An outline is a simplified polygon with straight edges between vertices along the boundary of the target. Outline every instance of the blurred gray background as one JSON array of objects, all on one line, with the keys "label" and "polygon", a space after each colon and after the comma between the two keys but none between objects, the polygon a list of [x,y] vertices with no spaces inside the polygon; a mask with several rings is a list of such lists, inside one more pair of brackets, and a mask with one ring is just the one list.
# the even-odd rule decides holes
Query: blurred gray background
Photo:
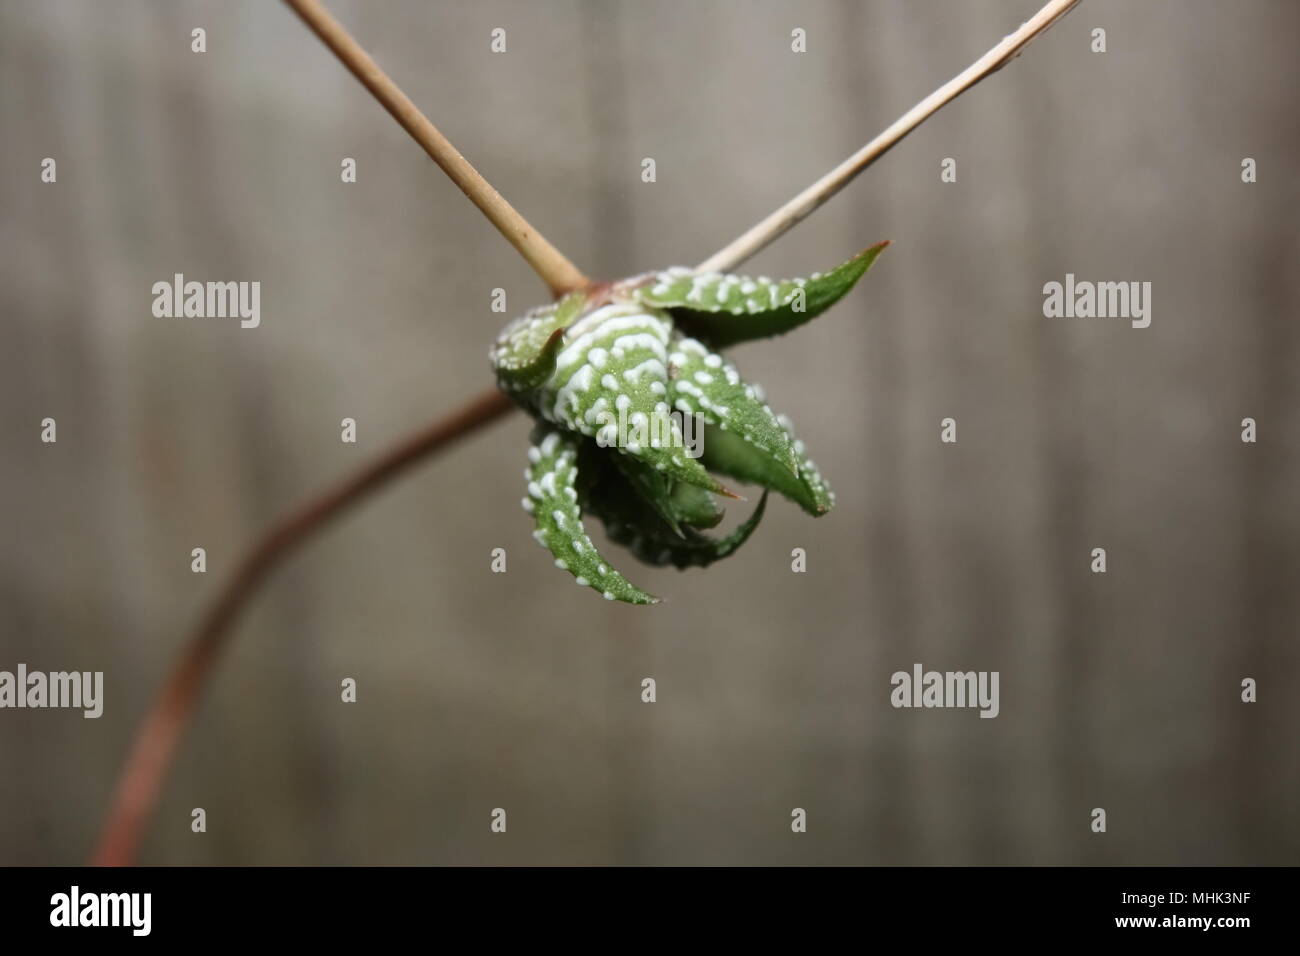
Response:
[{"label": "blurred gray background", "polygon": [[[1300,385],[1295,2],[1085,2],[1018,59],[939,114],[821,211],[747,266],[752,274],[807,275],[885,237],[896,242],[846,302],[796,335],[735,350],[740,367],[791,417],[840,498],[836,512],[817,522],[778,500],[746,549],[707,571],[652,570],[609,551],[634,581],[668,599],[653,609],[609,605],[552,567],[519,507],[527,421],[501,421],[349,514],[282,568],[250,608],[200,708],[141,854],[145,863],[1238,864],[1300,861],[1297,652],[1300,623]],[[97,722],[68,711],[0,711],[0,863],[76,863],[88,856],[133,730],[195,622],[244,546],[283,510],[490,383],[485,347],[507,317],[490,312],[490,289],[505,287],[513,315],[546,297],[532,272],[297,18],[277,2],[30,2],[0,1],[0,378],[4,533],[0,543],[0,668],[105,670],[106,706]],[[591,274],[608,277],[701,260],[852,151],[1038,9],[1038,0],[918,3],[723,0],[390,2],[328,4],[445,133],[540,230]],[[892,709],[888,676],[917,662],[938,670],[999,670],[1002,715]],[[1081,279],[1152,281],[1153,324],[1043,318],[1041,285],[1070,271]],[[153,317],[151,285],[178,272],[195,279],[261,281],[263,323]],[[488,832],[492,807],[508,809],[508,834]],[[939,420],[957,418],[958,444],[939,443]],[[358,445],[339,442],[341,418],[359,421]],[[190,573],[190,549],[207,548],[209,573]],[[1109,572],[1089,573],[1091,548],[1107,548]],[[207,809],[208,833],[190,833],[190,808]],[[57,445],[38,442],[45,416],[58,419]],[[494,547],[508,549],[508,574],[489,573]],[[1259,703],[1239,702],[1245,676],[1259,680]],[[1108,810],[1108,833],[1090,833],[1091,808]],[[808,573],[790,573],[791,548],[807,549]],[[358,680],[358,703],[339,702],[342,678]],[[958,182],[939,182],[942,158],[958,159]],[[57,185],[38,179],[45,156],[58,159]],[[1239,441],[1245,416],[1259,421],[1259,443]],[[508,53],[489,52],[492,28],[507,29]],[[1092,28],[1107,29],[1108,53],[1089,52]],[[794,806],[809,811],[805,836],[788,828]],[[192,27],[207,29],[208,53],[190,52]],[[644,676],[658,680],[658,703],[640,703]],[[360,181],[340,183],[340,159],[351,156]],[[657,160],[658,182],[640,182],[641,158]],[[790,52],[792,28],[807,30],[808,53]],[[1258,160],[1258,183],[1240,182],[1245,156]]]}]

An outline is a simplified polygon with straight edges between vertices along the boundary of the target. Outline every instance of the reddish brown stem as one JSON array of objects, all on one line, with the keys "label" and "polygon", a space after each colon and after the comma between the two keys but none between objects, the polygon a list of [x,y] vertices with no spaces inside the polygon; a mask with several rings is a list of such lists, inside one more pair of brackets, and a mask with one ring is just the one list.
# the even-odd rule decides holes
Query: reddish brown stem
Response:
[{"label": "reddish brown stem", "polygon": [[157,803],[162,784],[209,675],[237,617],[272,569],[330,520],[414,464],[505,414],[513,405],[495,388],[410,436],[347,479],[299,507],[271,527],[249,551],[207,612],[138,730],[131,751],[119,779],[92,864],[110,866],[130,865],[134,860],[145,829]]}]

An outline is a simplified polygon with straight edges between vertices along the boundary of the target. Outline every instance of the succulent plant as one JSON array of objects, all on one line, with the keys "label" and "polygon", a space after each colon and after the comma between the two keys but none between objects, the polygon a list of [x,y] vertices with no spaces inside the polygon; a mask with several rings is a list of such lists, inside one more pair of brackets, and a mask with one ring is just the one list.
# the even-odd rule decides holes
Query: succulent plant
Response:
[{"label": "succulent plant", "polygon": [[[780,281],[675,268],[571,293],[508,324],[490,351],[498,385],[537,420],[530,449],[523,506],[536,520],[535,538],[554,555],[556,565],[610,600],[649,605],[660,600],[630,583],[596,550],[583,525],[584,513],[603,521],[609,538],[651,565],[705,566],[732,553],[749,538],[761,519],[769,489],[787,497],[815,517],[827,513],[835,499],[785,417],[773,413],[758,385],[744,382],[734,365],[715,350],[743,341],[783,334],[825,311],[848,292],[888,244],[883,241],[826,273]],[[740,498],[714,474],[763,487],[763,494],[750,517],[727,536],[713,537],[702,532],[719,524],[724,512],[715,496]]]}]

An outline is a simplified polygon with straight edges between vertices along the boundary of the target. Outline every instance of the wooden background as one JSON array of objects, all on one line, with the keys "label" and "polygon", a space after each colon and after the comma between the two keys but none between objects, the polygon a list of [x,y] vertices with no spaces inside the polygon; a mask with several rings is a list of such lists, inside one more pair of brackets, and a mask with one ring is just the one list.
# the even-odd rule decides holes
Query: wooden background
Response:
[{"label": "wooden background", "polygon": [[[1017,60],[929,122],[832,203],[750,264],[753,274],[805,275],[885,237],[896,242],[844,305],[788,339],[740,347],[737,362],[795,422],[840,498],[836,513],[817,522],[780,501],[742,552],[706,572],[655,571],[615,555],[633,580],[669,599],[651,610],[608,605],[552,567],[519,508],[527,422],[501,422],[342,520],[283,569],[249,611],[189,734],[143,853],[147,863],[1295,863],[1300,859],[1297,650],[1300,627],[1300,283],[1297,279],[1297,5],[1292,2],[1086,2]],[[294,16],[274,2],[0,2],[0,491],[0,668],[104,670],[106,713],[0,711],[0,863],[78,863],[89,851],[131,733],[195,620],[242,548],[283,509],[490,382],[485,346],[507,317],[489,311],[491,288],[506,288],[512,315],[544,297],[528,268]],[[331,2],[330,7],[483,173],[583,269],[604,277],[699,261],[846,155],[1034,12],[1037,0],[908,3],[741,0]],[[913,665],[1001,672],[1001,715],[891,709],[889,675]],[[151,316],[151,284],[173,276],[262,282],[262,325]],[[1042,287],[1065,276],[1153,283],[1153,324],[1043,318]],[[957,418],[958,444],[939,443],[939,420]],[[339,442],[341,418],[359,421],[358,445]],[[1107,548],[1109,572],[1089,573],[1091,548]],[[507,835],[488,832],[494,806],[509,811]],[[494,547],[508,549],[508,574],[488,572]],[[1259,703],[1238,701],[1245,676],[1259,680]],[[789,832],[794,806],[808,809],[808,834]],[[45,416],[58,420],[57,445],[37,440]],[[1108,833],[1089,832],[1091,808],[1108,810]],[[359,702],[339,703],[342,678],[358,680]],[[642,677],[658,680],[658,703],[639,702]],[[57,185],[38,181],[45,156],[58,159]],[[507,29],[508,53],[489,52],[491,28]],[[1258,444],[1239,441],[1244,416],[1259,421]],[[807,549],[808,573],[790,573],[791,548]],[[1108,30],[1108,53],[1089,52],[1092,28]],[[942,158],[958,159],[958,182],[939,182]],[[207,29],[208,53],[190,52],[192,27]],[[192,807],[207,810],[208,833],[190,833]],[[209,573],[190,573],[195,546],[207,548]],[[339,182],[345,156],[357,158],[359,182]],[[807,30],[808,53],[789,52],[792,28]],[[640,182],[641,158],[656,159],[658,182]],[[1245,156],[1258,160],[1258,183],[1239,180]]]}]

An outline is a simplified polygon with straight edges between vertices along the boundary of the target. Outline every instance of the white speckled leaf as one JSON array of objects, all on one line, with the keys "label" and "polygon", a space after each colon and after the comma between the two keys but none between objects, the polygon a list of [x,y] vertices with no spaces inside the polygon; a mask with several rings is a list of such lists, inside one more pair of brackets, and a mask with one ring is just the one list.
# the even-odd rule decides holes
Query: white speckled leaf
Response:
[{"label": "white speckled leaf", "polygon": [[670,387],[674,408],[687,415],[698,415],[707,423],[738,435],[792,472],[797,473],[797,462],[790,437],[768,405],[763,402],[760,391],[742,381],[733,364],[723,357],[710,351],[697,340],[676,335],[669,357]]},{"label": "white speckled leaf", "polygon": [[500,387],[510,393],[527,392],[545,383],[554,372],[556,359],[563,344],[563,331],[577,316],[585,303],[585,294],[578,292],[569,294],[558,302],[536,308],[507,325],[491,348],[490,357]]},{"label": "white speckled leaf", "polygon": [[657,604],[659,599],[637,588],[610,566],[597,551],[583,526],[576,488],[578,439],[555,430],[537,428],[529,451],[528,494],[523,500],[524,509],[534,515],[537,526],[533,537],[554,555],[557,566],[571,573],[579,585],[591,587],[609,600],[618,600],[634,604]]},{"label": "white speckled leaf", "polygon": [[[702,462],[710,469],[744,482],[757,484],[775,491],[798,504],[811,515],[820,516],[831,510],[835,501],[834,493],[824,481],[812,460],[806,456],[802,442],[795,440],[792,446],[798,460],[798,472],[794,473],[737,435],[709,426],[704,433]],[[790,431],[788,421],[781,416],[782,424]]]},{"label": "white speckled leaf", "polygon": [[815,273],[809,278],[775,280],[761,276],[755,278],[718,273],[695,274],[692,270],[678,267],[659,273],[633,290],[633,295],[646,305],[670,309],[683,330],[715,347],[784,333],[818,316],[849,292],[889,242],[885,241],[869,248],[826,273]]},{"label": "white speckled leaf", "polygon": [[[554,372],[537,395],[537,411],[546,420],[599,441],[635,457],[674,478],[717,492],[724,489],[697,461],[686,456],[681,428],[671,416],[666,361],[672,323],[666,313],[628,302],[605,305],[580,319],[565,332],[565,345],[556,357]],[[636,434],[639,425],[645,435]]]}]

